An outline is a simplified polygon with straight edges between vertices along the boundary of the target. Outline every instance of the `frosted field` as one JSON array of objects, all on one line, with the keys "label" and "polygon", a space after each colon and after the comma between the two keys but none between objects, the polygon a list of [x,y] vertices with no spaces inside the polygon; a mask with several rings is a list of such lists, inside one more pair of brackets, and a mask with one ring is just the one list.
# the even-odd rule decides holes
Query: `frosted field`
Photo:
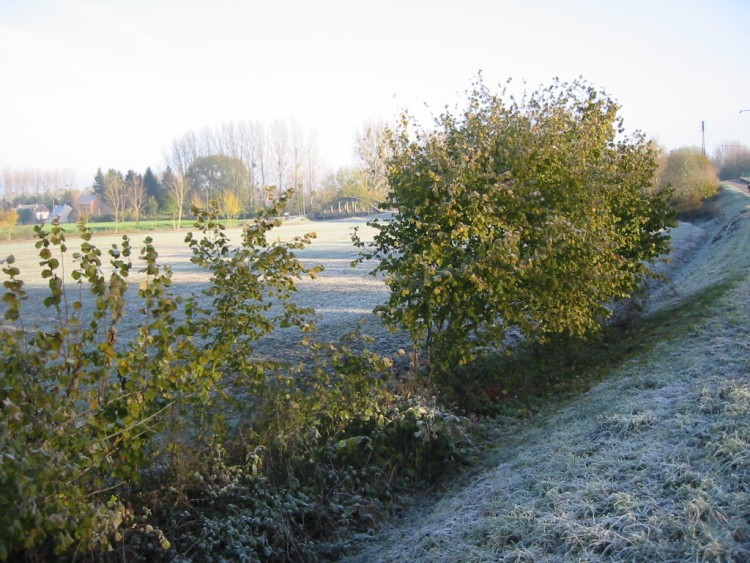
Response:
[{"label": "frosted field", "polygon": [[[324,270],[314,281],[307,278],[297,281],[298,293],[294,300],[301,306],[314,308],[317,314],[318,332],[320,340],[334,340],[361,325],[364,332],[375,338],[377,351],[390,355],[408,343],[404,334],[390,334],[372,312],[373,308],[387,299],[387,289],[382,280],[369,275],[374,263],[364,263],[353,269],[350,264],[358,255],[350,239],[353,227],[359,227],[363,240],[371,240],[374,230],[366,225],[366,219],[353,218],[345,220],[316,222],[306,221],[291,221],[272,231],[268,240],[285,240],[314,231],[317,236],[311,245],[295,254],[307,268],[322,264]],[[159,263],[173,268],[173,293],[181,295],[199,294],[207,285],[209,274],[190,262],[192,254],[184,241],[187,231],[177,232],[136,233],[129,236],[134,250],[132,256],[131,285],[125,298],[130,307],[119,330],[121,342],[137,325],[140,318],[135,311],[140,301],[137,296],[137,284],[143,277],[136,271],[141,268],[140,250],[146,237],[150,235],[159,254]],[[14,254],[29,296],[22,309],[23,328],[47,325],[55,320],[54,310],[43,307],[43,300],[48,294],[47,280],[41,279],[38,254],[34,240],[0,243],[0,259]],[[65,272],[64,279],[68,289],[72,291],[70,301],[76,299],[78,292],[75,282],[69,276],[73,268],[72,255],[79,247],[79,237],[70,235],[67,241],[68,251],[64,264]],[[274,354],[289,348],[290,332],[282,330],[264,339],[263,350]],[[94,235],[92,241],[105,253],[113,244],[122,242],[122,235]],[[226,230],[232,241],[240,241],[241,228]],[[0,311],[4,312],[5,306],[0,302]],[[74,225],[70,225],[70,232],[74,231]],[[3,281],[8,277],[2,274]]]}]

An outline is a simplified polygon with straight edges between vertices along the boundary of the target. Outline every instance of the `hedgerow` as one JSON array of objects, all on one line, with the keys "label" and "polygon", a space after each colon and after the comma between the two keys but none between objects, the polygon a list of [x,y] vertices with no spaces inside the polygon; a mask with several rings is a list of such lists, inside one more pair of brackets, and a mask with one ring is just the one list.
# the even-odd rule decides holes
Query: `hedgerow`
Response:
[{"label": "hedgerow", "polygon": [[[195,262],[212,276],[203,300],[194,295],[183,299],[172,292],[170,268],[160,265],[152,239],[146,238],[136,267],[132,243],[127,235],[105,252],[93,243],[91,230],[79,223],[80,248],[72,253],[74,267],[67,273],[68,240],[62,226],[36,227],[38,254],[50,292],[44,303],[52,313],[46,327],[26,326],[22,312],[27,290],[11,255],[3,268],[6,325],[0,330],[1,375],[0,408],[0,559],[205,560],[318,560],[342,550],[348,533],[371,528],[400,490],[439,477],[445,469],[463,459],[469,446],[465,421],[418,397],[400,398],[386,383],[393,363],[368,350],[360,334],[339,343],[317,342],[312,312],[294,305],[295,280],[318,274],[319,268],[305,268],[293,254],[311,242],[313,233],[287,242],[269,242],[267,236],[285,203],[283,199],[243,230],[242,243],[232,246],[222,225],[208,212],[198,213],[197,232],[185,237]],[[269,359],[255,352],[259,339],[277,329],[290,330],[290,342],[297,340],[303,361]],[[136,336],[122,339],[117,328],[125,315],[141,315]],[[139,283],[136,297],[130,295],[135,267]]]}]

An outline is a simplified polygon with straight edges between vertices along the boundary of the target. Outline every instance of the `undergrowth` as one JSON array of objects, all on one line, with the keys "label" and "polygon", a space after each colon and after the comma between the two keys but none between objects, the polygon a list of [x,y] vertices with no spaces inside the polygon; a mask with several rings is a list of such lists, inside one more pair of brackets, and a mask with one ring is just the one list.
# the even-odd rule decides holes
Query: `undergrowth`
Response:
[{"label": "undergrowth", "polygon": [[[232,247],[223,228],[209,213],[200,213],[196,233],[185,237],[194,262],[212,275],[204,300],[176,297],[171,288],[171,271],[158,263],[158,251],[147,238],[136,267],[129,236],[105,251],[94,245],[91,229],[80,223],[80,248],[73,253],[73,271],[66,271],[67,233],[58,225],[36,229],[42,276],[48,281],[49,322],[40,328],[25,325],[23,311],[26,293],[21,273],[10,256],[5,265],[5,325],[0,332],[2,386],[0,396],[0,560],[96,560],[123,561],[184,560],[307,561],[335,558],[346,546],[347,538],[376,526],[403,493],[437,480],[466,458],[472,447],[467,420],[416,394],[405,395],[390,384],[393,361],[369,351],[364,334],[334,343],[317,341],[311,311],[294,306],[295,281],[320,271],[303,267],[293,253],[311,242],[312,234],[284,243],[267,241],[266,236],[285,200],[243,230],[242,243]],[[304,350],[303,360],[280,362],[256,354],[255,342],[281,328]],[[126,311],[141,315],[138,333],[132,340],[119,340],[118,325]],[[130,297],[133,269],[139,279],[137,295]]]},{"label": "undergrowth", "polygon": [[[232,248],[222,226],[208,214],[199,216],[199,234],[186,237],[195,262],[211,273],[208,307],[192,297],[182,300],[171,292],[171,271],[158,263],[158,252],[148,239],[142,252],[138,294],[130,298],[132,246],[128,237],[104,252],[93,244],[90,229],[80,224],[81,242],[73,271],[65,272],[66,234],[58,225],[37,231],[42,276],[49,281],[49,325],[29,328],[23,322],[24,283],[12,259],[7,260],[4,302],[7,326],[0,330],[2,365],[0,440],[0,521],[0,560],[209,561],[312,561],[336,559],[349,551],[359,534],[369,535],[407,494],[436,481],[477,457],[476,427],[454,412],[525,417],[556,401],[565,401],[600,382],[608,373],[663,342],[698,336],[722,296],[734,288],[740,278],[726,278],[635,322],[611,325],[591,339],[554,338],[542,346],[520,345],[505,355],[486,355],[435,386],[417,373],[396,374],[393,362],[368,350],[366,336],[357,333],[338,343],[318,342],[311,313],[292,304],[295,280],[318,273],[303,267],[292,252],[310,242],[312,235],[286,243],[268,243],[266,235],[276,222],[266,215],[244,229],[242,244]],[[744,427],[730,417],[746,412],[747,386],[739,380],[723,389],[707,387],[701,399],[701,413],[715,417],[711,440],[701,443],[717,467],[735,472],[741,489],[748,466]],[[653,431],[659,418],[650,410],[631,409],[600,418],[587,436],[603,440]],[[255,353],[257,339],[282,328],[305,350],[300,361],[274,362]],[[702,495],[686,497],[688,525],[697,528],[714,513]],[[117,327],[127,305],[143,316],[139,332],[132,341],[119,341]],[[519,507],[505,522],[513,528],[503,545],[519,545],[532,514]],[[590,490],[590,505],[620,509],[631,502],[624,492]],[[652,389],[665,384],[657,377],[646,375],[634,380],[633,388]],[[692,479],[688,467],[669,477],[677,486]],[[716,397],[732,398],[732,405],[716,404]],[[602,543],[600,556],[614,549]]]},{"label": "undergrowth", "polygon": [[672,305],[643,316],[639,307],[632,307],[627,317],[583,338],[563,336],[552,337],[543,343],[522,343],[501,353],[487,353],[468,366],[457,370],[443,380],[438,392],[445,401],[455,405],[460,412],[496,416],[527,416],[553,404],[569,401],[602,381],[616,368],[636,355],[641,355],[659,342],[682,338],[695,331],[702,321],[715,313],[719,299],[739,283],[742,277],[734,275],[718,281],[684,297]]}]

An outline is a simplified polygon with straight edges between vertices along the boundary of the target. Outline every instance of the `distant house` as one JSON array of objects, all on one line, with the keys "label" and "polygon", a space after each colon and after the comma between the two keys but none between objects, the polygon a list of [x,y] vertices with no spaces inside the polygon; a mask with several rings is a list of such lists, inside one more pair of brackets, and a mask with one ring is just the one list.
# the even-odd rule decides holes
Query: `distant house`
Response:
[{"label": "distant house", "polygon": [[89,194],[81,195],[73,204],[75,212],[75,218],[78,219],[82,218],[87,219],[110,213],[112,212],[110,208],[101,198],[98,194],[93,193]]},{"label": "distant house", "polygon": [[55,206],[51,213],[50,213],[48,221],[51,222],[56,219],[58,219],[59,223],[66,223],[72,221],[71,215],[73,211],[72,207],[66,204]]},{"label": "distant house", "polygon": [[15,208],[21,218],[27,217],[29,222],[42,223],[48,220],[50,215],[50,210],[46,205],[40,204],[29,204],[25,205],[20,205]]}]

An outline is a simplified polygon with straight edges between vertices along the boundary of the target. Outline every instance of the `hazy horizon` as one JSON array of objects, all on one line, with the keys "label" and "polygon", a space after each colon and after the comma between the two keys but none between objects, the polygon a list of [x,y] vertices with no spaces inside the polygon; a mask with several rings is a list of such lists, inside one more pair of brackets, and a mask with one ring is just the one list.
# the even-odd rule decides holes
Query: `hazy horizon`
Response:
[{"label": "hazy horizon", "polygon": [[78,187],[89,186],[97,169],[164,169],[164,153],[174,139],[190,131],[218,127],[222,122],[295,120],[303,131],[315,130],[322,159],[330,169],[353,164],[354,134],[365,122],[393,119],[405,108],[428,124],[430,114],[460,104],[461,95],[480,71],[491,88],[512,78],[512,88],[534,90],[557,77],[567,82],[580,76],[618,101],[628,130],[641,130],[668,149],[701,145],[701,121],[705,122],[706,153],[726,142],[750,143],[750,110],[750,76],[745,72],[750,46],[744,33],[750,6],[739,0],[630,2],[469,0],[461,3],[419,0],[365,2],[298,0],[200,3],[196,1],[154,0],[5,0],[0,3],[0,62],[6,86],[0,90],[0,169],[73,169]]}]

